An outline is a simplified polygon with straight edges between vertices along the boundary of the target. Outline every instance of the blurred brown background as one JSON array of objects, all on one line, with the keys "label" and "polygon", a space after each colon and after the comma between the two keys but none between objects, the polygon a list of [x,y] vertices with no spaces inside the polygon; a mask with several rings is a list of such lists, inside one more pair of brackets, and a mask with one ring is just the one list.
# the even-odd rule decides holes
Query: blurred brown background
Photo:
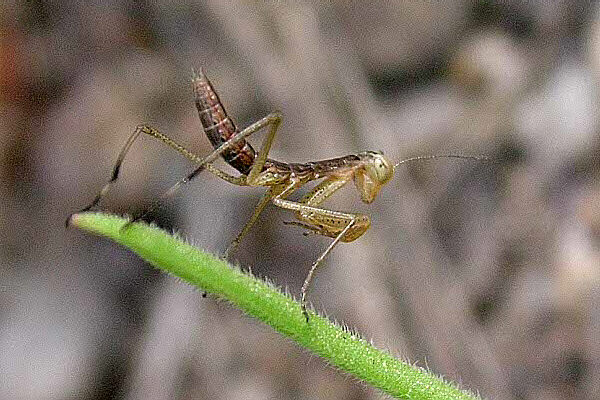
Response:
[{"label": "blurred brown background", "polygon": [[[599,144],[600,5],[584,1],[426,2],[246,2],[209,1],[113,2],[3,2],[0,6],[0,224],[0,399],[380,399],[382,395],[344,376],[255,321],[172,278],[156,272],[131,253],[109,241],[63,226],[65,217],[88,203],[108,178],[119,149],[137,123],[150,123],[203,155],[210,151],[193,105],[189,80],[192,67],[203,67],[238,125],[243,127],[278,108],[285,118],[271,155],[285,161],[319,160],[366,150],[383,150],[394,160],[416,155],[456,152],[492,155],[498,162],[489,164],[444,160],[403,165],[372,206],[363,205],[351,186],[326,204],[335,209],[360,211],[372,215],[373,227],[355,243],[338,245],[317,277],[311,299],[316,308],[360,331],[377,345],[493,399],[600,399],[600,183]],[[162,207],[152,218],[166,228],[178,230],[200,247],[221,253],[249,216],[262,190],[234,187],[205,173]],[[235,255],[237,262],[297,294],[310,264],[330,241],[320,237],[303,237],[300,229],[282,225],[293,215],[270,206]],[[122,178],[102,208],[119,213],[138,210],[193,168],[176,153],[146,137],[137,143],[123,166]]]}]

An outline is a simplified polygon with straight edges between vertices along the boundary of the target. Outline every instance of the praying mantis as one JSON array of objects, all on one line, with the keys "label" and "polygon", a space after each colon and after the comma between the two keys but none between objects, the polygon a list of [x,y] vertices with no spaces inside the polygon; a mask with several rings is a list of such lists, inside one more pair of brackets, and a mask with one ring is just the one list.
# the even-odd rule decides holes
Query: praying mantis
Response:
[{"label": "praying mantis", "polygon": [[[364,204],[373,202],[384,185],[392,179],[396,167],[404,163],[420,160],[439,158],[453,158],[479,160],[488,160],[486,156],[474,156],[454,154],[419,156],[408,158],[394,164],[381,152],[368,151],[331,159],[302,163],[287,163],[268,158],[269,151],[282,120],[281,112],[273,112],[240,131],[228,115],[210,81],[202,71],[192,73],[192,84],[196,106],[203,129],[214,149],[208,156],[200,157],[153,127],[146,125],[137,126],[121,150],[113,169],[111,177],[91,203],[79,212],[87,211],[97,206],[113,184],[117,181],[122,164],[133,143],[142,134],[156,138],[196,164],[196,168],[164,193],[143,212],[133,217],[122,229],[139,220],[155,209],[166,199],[170,197],[183,185],[191,181],[201,172],[206,170],[225,181],[238,186],[259,186],[267,188],[249,219],[224,253],[226,259],[230,256],[257,220],[266,205],[272,203],[276,206],[293,212],[297,221],[286,223],[297,225],[313,233],[333,239],[312,265],[301,288],[301,309],[308,323],[307,296],[311,282],[318,267],[339,242],[352,242],[364,234],[370,227],[370,217],[359,213],[336,211],[321,207],[322,203],[352,180]],[[264,129],[268,132],[257,152],[246,139],[251,135]],[[308,183],[321,180],[315,187],[298,200],[289,200],[289,196]],[[231,175],[213,164],[220,157],[240,174]]]}]

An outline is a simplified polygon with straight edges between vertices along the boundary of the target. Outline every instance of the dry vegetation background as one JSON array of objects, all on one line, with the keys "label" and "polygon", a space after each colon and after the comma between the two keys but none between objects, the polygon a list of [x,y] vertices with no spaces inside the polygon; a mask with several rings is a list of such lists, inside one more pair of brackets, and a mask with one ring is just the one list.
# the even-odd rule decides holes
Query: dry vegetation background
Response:
[{"label": "dry vegetation background", "polygon": [[[586,1],[424,2],[281,2],[177,1],[137,2],[9,1],[0,4],[0,261],[0,399],[379,399],[382,395],[340,374],[260,324],[176,280],[156,272],[131,253],[106,240],[63,228],[65,216],[88,203],[107,179],[119,149],[137,123],[150,123],[204,155],[210,150],[194,109],[189,82],[191,67],[204,68],[236,122],[242,127],[279,108],[285,120],[273,148],[272,157],[287,161],[317,160],[367,150],[383,150],[394,160],[416,155],[454,152],[492,155],[498,162],[484,164],[445,160],[406,165],[371,206],[362,205],[351,187],[327,204],[336,209],[364,211],[373,217],[372,229],[355,243],[337,246],[317,278],[311,298],[317,308],[357,329],[380,346],[457,381],[491,399],[600,399],[600,178],[599,149],[600,5]],[[163,226],[180,231],[200,247],[221,253],[248,217],[262,190],[233,187],[205,173],[152,217]],[[299,229],[281,224],[293,216],[270,206],[235,256],[240,265],[270,278],[296,295],[311,263],[329,240],[302,236]],[[109,211],[124,212],[140,209],[193,167],[173,151],[147,138],[138,143],[123,166],[123,179],[102,206]]]}]

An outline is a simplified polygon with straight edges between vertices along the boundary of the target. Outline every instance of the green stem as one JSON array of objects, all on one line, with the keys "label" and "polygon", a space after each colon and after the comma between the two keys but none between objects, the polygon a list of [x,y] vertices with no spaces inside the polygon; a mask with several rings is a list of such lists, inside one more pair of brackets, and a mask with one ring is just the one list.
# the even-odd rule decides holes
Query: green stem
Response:
[{"label": "green stem", "polygon": [[402,399],[479,399],[474,394],[458,389],[456,384],[447,382],[424,369],[404,362],[373,346],[356,334],[348,331],[310,310],[310,323],[307,323],[298,302],[271,284],[229,265],[226,261],[197,249],[180,239],[170,235],[161,229],[142,223],[136,223],[121,231],[126,220],[117,216],[98,213],[81,213],[73,216],[70,221],[75,226],[109,238],[131,249],[154,266],[181,278],[204,291],[225,299],[246,313],[270,325],[280,333],[289,337],[302,346],[324,358],[331,364],[392,396]]}]

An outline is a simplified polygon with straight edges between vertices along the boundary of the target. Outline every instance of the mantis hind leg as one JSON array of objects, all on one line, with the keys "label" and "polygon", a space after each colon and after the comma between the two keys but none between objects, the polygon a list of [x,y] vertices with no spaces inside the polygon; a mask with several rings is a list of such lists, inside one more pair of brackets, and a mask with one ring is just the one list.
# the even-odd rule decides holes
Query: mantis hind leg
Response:
[{"label": "mantis hind leg", "polygon": [[161,205],[163,201],[169,198],[182,186],[190,182],[205,169],[219,177],[231,183],[242,186],[252,185],[252,181],[248,179],[253,175],[258,176],[264,165],[267,154],[258,157],[254,163],[249,175],[241,175],[237,178],[217,169],[212,164],[221,154],[232,147],[235,143],[245,138],[267,126],[271,126],[269,133],[261,149],[268,153],[274,136],[281,121],[281,114],[278,112],[274,112],[239,132],[215,149],[210,154],[203,158],[195,156],[196,168],[192,172],[177,182],[142,212],[133,217],[129,222],[124,225],[121,229],[125,229],[133,223],[143,218]]},{"label": "mantis hind leg", "polygon": [[[138,126],[131,135],[130,135],[125,144],[122,148],[118,156],[112,172],[111,177],[108,182],[104,185],[100,191],[94,199],[90,204],[79,211],[79,212],[83,212],[88,211],[98,205],[102,199],[106,196],[110,188],[118,179],[121,166],[128,152],[135,141],[144,130],[145,127],[149,130],[152,130],[152,128],[145,126]],[[70,216],[67,220],[67,225],[69,224]]]},{"label": "mantis hind leg", "polygon": [[[205,164],[204,159],[190,151],[153,127],[146,125],[139,125],[129,137],[120,152],[114,165],[111,177],[90,204],[79,211],[80,212],[88,211],[97,206],[100,202],[107,194],[111,187],[118,179],[121,168],[126,156],[136,139],[143,133],[159,140],[168,146],[172,148],[193,162],[199,164]],[[211,164],[204,165],[212,173],[218,177],[231,183],[239,185],[243,185],[245,181],[245,175],[243,178],[230,175],[220,170]],[[70,221],[70,215],[65,224],[68,226]]]},{"label": "mantis hind leg", "polygon": [[[118,179],[121,167],[127,154],[131,148],[136,139],[143,133],[156,138],[182,154],[187,158],[195,162],[198,157],[184,147],[178,144],[167,136],[161,133],[157,130],[147,125],[138,125],[129,137],[121,150],[113,167],[111,177],[107,183],[103,187],[91,203],[79,211],[80,212],[88,211],[97,206],[106,195],[111,187]],[[66,223],[69,224],[69,218]]]}]

